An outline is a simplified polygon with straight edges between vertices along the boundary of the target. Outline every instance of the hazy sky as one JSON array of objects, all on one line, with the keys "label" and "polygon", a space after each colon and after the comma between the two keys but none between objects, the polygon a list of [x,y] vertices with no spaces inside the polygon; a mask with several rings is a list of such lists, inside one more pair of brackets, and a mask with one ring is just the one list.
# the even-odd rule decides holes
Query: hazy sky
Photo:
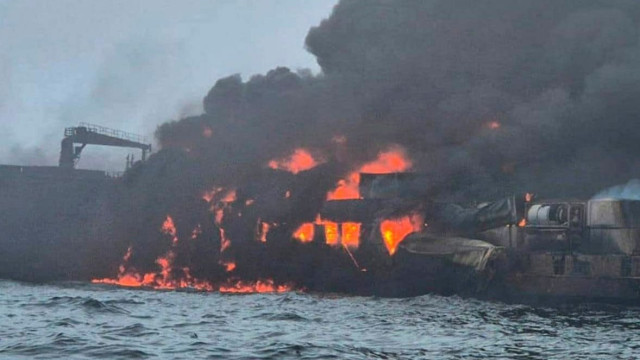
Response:
[{"label": "hazy sky", "polygon": [[[265,72],[277,66],[319,70],[314,57],[304,50],[304,39],[309,28],[328,16],[337,0],[100,0],[0,0],[0,164],[56,165],[63,128],[83,121],[143,134],[150,138],[158,123],[201,112],[201,100],[218,78],[239,72],[246,79],[253,74]],[[86,147],[79,167],[106,168],[119,171],[127,150],[99,149]]]}]

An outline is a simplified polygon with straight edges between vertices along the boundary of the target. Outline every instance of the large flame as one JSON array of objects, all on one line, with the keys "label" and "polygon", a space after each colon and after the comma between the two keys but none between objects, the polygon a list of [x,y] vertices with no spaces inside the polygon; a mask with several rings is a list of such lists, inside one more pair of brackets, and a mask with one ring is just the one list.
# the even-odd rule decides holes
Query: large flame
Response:
[{"label": "large flame", "polygon": [[351,248],[358,248],[360,240],[360,234],[361,224],[354,222],[347,222],[339,223],[322,219],[319,214],[313,223],[304,223],[293,233],[293,237],[301,242],[309,242],[313,240],[315,235],[315,226],[319,225],[324,228],[325,242],[328,245],[335,246],[342,245]]},{"label": "large flame", "polygon": [[408,170],[412,167],[412,162],[407,157],[405,151],[401,148],[396,146],[380,153],[374,161],[367,163],[363,165],[355,171],[350,173],[346,178],[339,181],[335,189],[327,194],[327,200],[334,200],[357,199],[361,198],[359,191],[360,173],[365,173],[382,174],[398,172],[404,172]]},{"label": "large flame", "polygon": [[380,232],[386,247],[390,255],[394,255],[397,250],[398,245],[404,240],[406,236],[413,232],[421,231],[424,227],[424,219],[421,215],[416,213],[395,219],[386,219],[380,223]]},{"label": "large flame", "polygon": [[[264,292],[277,292],[290,291],[293,287],[286,285],[275,285],[273,281],[269,279],[252,282],[239,280],[226,282],[216,286],[209,282],[195,278],[191,275],[189,267],[177,268],[173,266],[175,255],[173,250],[178,243],[177,232],[172,217],[168,215],[160,228],[161,232],[172,237],[171,249],[163,255],[158,257],[155,262],[158,267],[157,272],[140,273],[128,265],[133,253],[132,247],[129,247],[123,258],[116,278],[93,279],[92,283],[108,284],[126,287],[146,287],[156,289],[171,290],[187,288],[203,291],[212,291],[241,293]],[[235,271],[236,265],[234,261],[221,262],[227,272]]]},{"label": "large flame", "polygon": [[288,158],[280,159],[276,159],[269,161],[267,165],[271,168],[274,169],[287,171],[296,174],[301,171],[309,170],[309,169],[313,168],[319,164],[319,161],[314,158],[309,151],[303,148],[297,148]]},{"label": "large flame", "polygon": [[[193,277],[189,268],[176,264],[179,252],[179,233],[173,218],[167,215],[159,230],[172,240],[168,249],[155,260],[156,271],[140,272],[130,265],[133,251],[129,246],[115,278],[93,279],[94,283],[110,284],[129,287],[146,287],[156,289],[173,289],[188,288],[206,291],[214,291],[236,293],[261,292],[278,292],[291,290],[291,286],[275,284],[270,278],[253,281],[230,278],[242,273],[242,263],[237,264],[231,251],[227,251],[233,243],[224,229],[226,217],[232,215],[237,198],[235,189],[215,187],[201,196],[208,202],[221,237],[219,267],[226,272],[226,281],[214,283]],[[360,246],[361,224],[356,222],[339,222],[322,219],[319,214],[315,221],[301,224],[292,234],[293,238],[304,243],[312,242],[318,235],[323,235],[328,246],[344,248],[358,269],[361,269],[350,249],[356,249]],[[413,165],[401,147],[395,147],[379,153],[375,160],[362,165],[339,182],[338,187],[327,195],[327,200],[344,199],[359,199],[360,173],[370,173],[381,174],[407,171]],[[421,231],[424,221],[420,216],[413,214],[401,218],[384,220],[380,225],[381,234],[389,254],[393,255],[401,241],[412,231]],[[290,157],[280,160],[273,160],[267,165],[275,169],[288,171],[295,174],[318,165],[318,161],[305,149],[296,149]],[[278,223],[268,223],[258,218],[255,233],[255,240],[266,244],[269,231],[272,226],[279,227]],[[199,224],[189,233],[184,233],[195,241],[202,235],[202,228]],[[256,207],[254,199],[245,199],[243,205]],[[290,197],[292,193],[288,189],[283,196]]]},{"label": "large flame", "polygon": [[[160,271],[141,274],[132,269],[127,271],[126,263],[120,266],[120,270],[116,278],[93,279],[91,283],[98,283],[115,285],[127,287],[147,287],[155,289],[173,290],[174,289],[188,288],[203,291],[213,291],[214,287],[209,283],[192,277],[187,267],[180,269],[173,269],[172,264],[175,256],[173,252],[169,251],[164,255],[157,258],[155,263],[160,267]],[[181,275],[174,277],[174,273]]]}]

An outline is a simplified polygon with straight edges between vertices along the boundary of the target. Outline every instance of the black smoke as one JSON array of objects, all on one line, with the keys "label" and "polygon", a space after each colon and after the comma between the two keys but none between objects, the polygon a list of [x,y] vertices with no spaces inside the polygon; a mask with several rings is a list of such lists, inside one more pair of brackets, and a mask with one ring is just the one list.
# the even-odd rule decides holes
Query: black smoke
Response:
[{"label": "black smoke", "polygon": [[[161,125],[156,134],[163,148],[176,147],[187,148],[207,175],[234,183],[255,175],[269,159],[284,156],[301,146],[324,152],[326,158],[336,159],[335,135],[346,136],[348,149],[339,160],[354,166],[392,143],[404,146],[414,161],[414,170],[431,174],[434,183],[443,185],[441,196],[455,199],[469,196],[484,199],[515,191],[533,191],[550,196],[589,196],[602,187],[638,176],[638,124],[640,85],[640,48],[638,26],[640,7],[636,1],[522,1],[492,0],[480,2],[469,0],[445,1],[347,1],[338,3],[330,16],[308,32],[305,47],[316,56],[323,72],[316,76],[281,67],[243,82],[237,75],[219,80],[204,99],[205,114]],[[212,138],[203,138],[202,129],[206,126],[213,130]],[[496,120],[501,127],[492,131],[486,124]]]},{"label": "black smoke", "polygon": [[[234,243],[251,243],[247,230],[259,217],[294,225],[314,219],[325,195],[340,178],[392,144],[406,148],[416,171],[426,174],[425,186],[433,200],[483,201],[518,192],[534,192],[541,196],[588,198],[602,188],[640,176],[640,124],[637,117],[640,112],[640,3],[634,0],[396,0],[340,0],[329,17],[308,32],[305,43],[323,70],[317,75],[281,67],[243,81],[237,74],[218,80],[204,99],[204,114],[162,124],[155,133],[163,150],[125,175],[123,191],[136,193],[125,214],[144,214],[145,223],[129,215],[121,228],[141,236],[134,241],[149,249],[154,242],[145,238],[150,224],[159,224],[167,213],[173,213],[186,230],[208,219],[207,205],[200,200],[202,192],[216,186],[239,189],[239,200],[254,199],[257,210],[232,236]],[[266,168],[268,160],[285,157],[301,146],[313,152],[325,164],[295,176]],[[292,190],[291,199],[282,203],[282,192]],[[210,230],[212,242],[219,242],[214,228]],[[315,259],[301,268],[308,272]],[[286,271],[273,267],[275,273]]]}]

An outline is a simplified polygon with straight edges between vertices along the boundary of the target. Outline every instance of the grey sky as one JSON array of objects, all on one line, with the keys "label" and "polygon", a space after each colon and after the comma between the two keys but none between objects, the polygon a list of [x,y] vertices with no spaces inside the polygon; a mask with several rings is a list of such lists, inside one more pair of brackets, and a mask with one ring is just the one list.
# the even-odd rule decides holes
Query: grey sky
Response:
[{"label": "grey sky", "polygon": [[[201,111],[201,101],[217,78],[239,72],[245,78],[256,73],[263,73],[277,66],[287,66],[293,69],[308,68],[319,71],[314,57],[304,50],[304,38],[309,28],[328,16],[337,0],[191,0],[187,1],[147,0],[84,1],[80,0],[0,0],[0,163],[16,163],[34,165],[56,165],[63,128],[84,121],[144,134],[150,138],[158,123]],[[126,150],[93,150],[88,147],[81,161],[81,167],[104,168],[120,169]]]}]

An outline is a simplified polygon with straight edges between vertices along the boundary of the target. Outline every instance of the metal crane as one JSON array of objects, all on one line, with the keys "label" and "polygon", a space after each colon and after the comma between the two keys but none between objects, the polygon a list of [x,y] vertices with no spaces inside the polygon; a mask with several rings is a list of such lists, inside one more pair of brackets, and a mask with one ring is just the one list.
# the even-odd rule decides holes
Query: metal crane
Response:
[{"label": "metal crane", "polygon": [[61,143],[59,166],[66,168],[74,168],[84,147],[89,144],[134,148],[142,149],[142,161],[146,160],[147,152],[151,152],[151,144],[146,143],[146,138],[138,135],[97,125],[85,123],[80,123],[79,126],[66,128],[64,133],[64,137]]}]

